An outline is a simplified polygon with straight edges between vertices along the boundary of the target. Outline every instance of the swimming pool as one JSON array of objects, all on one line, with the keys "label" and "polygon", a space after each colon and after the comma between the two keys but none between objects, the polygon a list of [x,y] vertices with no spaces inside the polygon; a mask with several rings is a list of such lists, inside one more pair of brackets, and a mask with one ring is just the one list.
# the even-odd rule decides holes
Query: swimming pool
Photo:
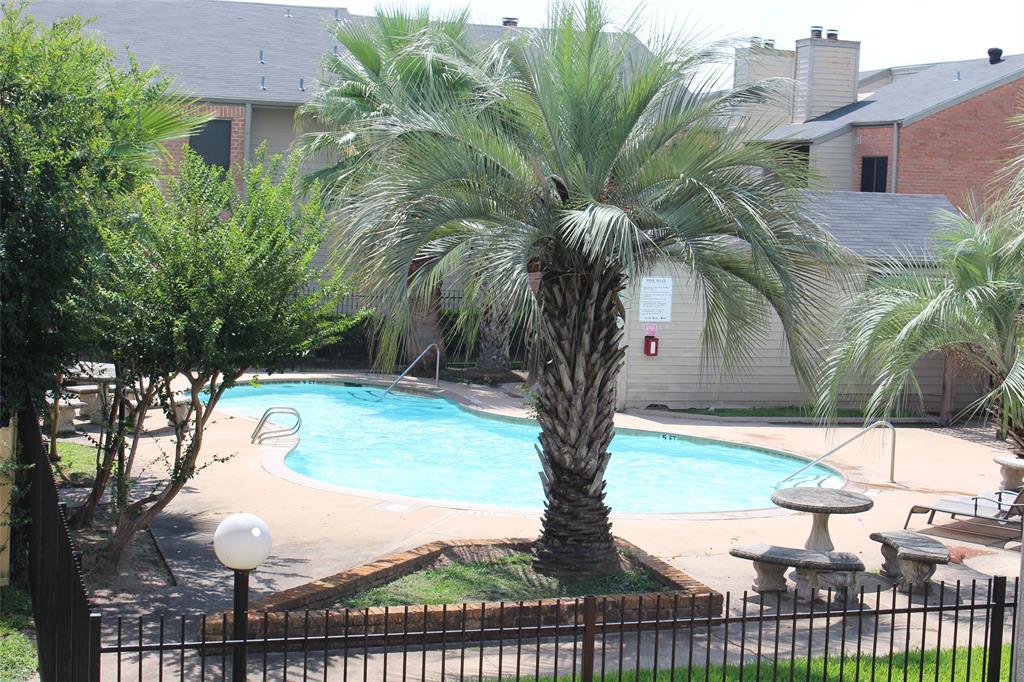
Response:
[{"label": "swimming pool", "polygon": [[[227,390],[217,409],[257,419],[268,406],[285,405],[298,409],[303,419],[299,445],[283,460],[287,469],[304,477],[336,486],[379,494],[458,504],[540,509],[544,503],[538,472],[541,467],[534,449],[539,428],[533,421],[484,418],[442,398],[396,393],[378,401],[383,389],[322,383],[269,383],[256,387],[244,385]],[[779,481],[805,464],[803,460],[771,451],[710,440],[662,434],[632,431],[616,433],[611,445],[612,457],[606,474],[608,504],[619,513],[666,513],[715,512],[772,507],[769,496]],[[787,484],[841,487],[843,478],[827,467],[814,467]]]}]

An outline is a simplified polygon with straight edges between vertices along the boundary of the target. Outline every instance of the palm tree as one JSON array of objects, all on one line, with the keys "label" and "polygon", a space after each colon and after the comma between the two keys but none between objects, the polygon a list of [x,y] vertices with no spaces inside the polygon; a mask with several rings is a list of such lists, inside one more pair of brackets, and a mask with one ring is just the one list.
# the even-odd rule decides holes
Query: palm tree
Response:
[{"label": "palm tree", "polygon": [[[402,108],[437,108],[437,91],[445,91],[447,99],[471,92],[474,86],[487,80],[463,69],[471,64],[488,71],[496,63],[489,45],[472,41],[468,31],[468,9],[431,19],[428,9],[391,8],[378,11],[368,22],[340,21],[331,30],[341,49],[325,53],[322,64],[324,85],[299,112],[300,126],[314,124],[317,129],[301,135],[298,147],[304,157],[330,158],[328,166],[308,174],[303,182],[308,186],[317,181],[329,191],[348,182],[372,146],[362,135],[366,122],[384,117],[399,103]],[[509,369],[510,314],[503,306],[478,311],[479,335],[472,333],[470,338],[479,342],[478,366],[487,369]],[[424,347],[434,342],[443,350],[444,342],[436,296],[415,310],[414,332],[404,352],[410,360]]]},{"label": "palm tree", "polygon": [[[604,490],[612,440],[616,381],[624,357],[622,295],[630,281],[657,263],[670,263],[699,287],[707,316],[702,340],[707,354],[735,364],[776,319],[781,320],[798,373],[808,378],[817,317],[827,300],[824,278],[839,252],[825,232],[803,217],[797,187],[805,181],[803,164],[786,150],[752,141],[749,130],[722,128],[734,106],[748,98],[765,96],[763,88],[716,94],[704,68],[718,54],[670,37],[647,51],[638,44],[631,27],[611,34],[602,5],[591,0],[579,5],[555,2],[548,29],[512,35],[492,52],[500,62],[490,69],[452,59],[449,64],[475,83],[466,93],[432,88],[433,107],[389,103],[386,114],[363,123],[358,134],[369,141],[366,159],[338,199],[337,243],[347,263],[376,285],[386,325],[382,350],[393,349],[409,332],[408,300],[423,300],[443,277],[459,271],[469,297],[482,309],[497,302],[529,318],[534,335],[536,411],[541,428],[539,452],[546,503],[542,534],[535,546],[535,566],[547,573],[598,574],[618,566]],[[423,264],[409,277],[413,262]]]},{"label": "palm tree", "polygon": [[970,373],[982,378],[987,389],[963,414],[987,411],[996,423],[999,437],[1010,438],[1017,456],[1024,457],[1024,278],[1024,170],[983,210],[949,215],[947,227],[936,237],[936,254],[930,263],[910,254],[881,266],[851,303],[839,322],[836,344],[822,369],[819,411],[833,416],[840,394],[851,376],[869,381],[876,387],[866,400],[865,414],[869,419],[894,413],[908,400],[922,398],[914,373],[915,364],[929,354],[941,352]]}]

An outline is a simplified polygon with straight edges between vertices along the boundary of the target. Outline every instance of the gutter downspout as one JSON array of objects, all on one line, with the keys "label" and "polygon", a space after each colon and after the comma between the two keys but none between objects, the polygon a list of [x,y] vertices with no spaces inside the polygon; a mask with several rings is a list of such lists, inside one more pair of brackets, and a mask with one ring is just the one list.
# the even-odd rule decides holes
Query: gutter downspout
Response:
[{"label": "gutter downspout", "polygon": [[252,116],[252,106],[251,102],[245,102],[245,109],[244,138],[243,145],[244,143],[243,157],[246,162],[251,162],[251,138]]},{"label": "gutter downspout", "polygon": [[894,121],[892,139],[893,139],[892,156],[893,160],[892,165],[892,170],[891,193],[897,193],[897,177],[898,167],[899,145],[900,121]]}]

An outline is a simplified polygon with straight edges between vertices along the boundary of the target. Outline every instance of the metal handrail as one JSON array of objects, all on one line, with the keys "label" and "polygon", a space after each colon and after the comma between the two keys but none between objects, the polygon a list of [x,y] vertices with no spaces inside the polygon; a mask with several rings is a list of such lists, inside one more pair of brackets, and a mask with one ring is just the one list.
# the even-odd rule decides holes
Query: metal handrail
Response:
[{"label": "metal handrail", "polygon": [[435,386],[439,385],[440,349],[436,343],[431,343],[415,359],[389,386],[378,400],[383,400],[392,390],[428,352],[432,348],[436,349],[435,366]]},{"label": "metal handrail", "polygon": [[792,474],[781,480],[777,485],[781,485],[830,456],[847,445],[860,438],[869,432],[877,428],[885,428],[891,431],[890,476],[889,483],[895,483],[896,431],[894,426],[888,421],[881,420],[873,423],[860,431],[847,440],[833,448],[816,459],[808,463]]},{"label": "metal handrail", "polygon": [[[297,434],[301,426],[302,422],[300,413],[294,408],[286,406],[272,406],[266,410],[253,431],[251,437],[251,443],[257,443],[261,444],[268,440],[284,437]],[[290,427],[281,428],[263,433],[260,432],[273,414],[289,414],[295,417],[295,424]]]}]

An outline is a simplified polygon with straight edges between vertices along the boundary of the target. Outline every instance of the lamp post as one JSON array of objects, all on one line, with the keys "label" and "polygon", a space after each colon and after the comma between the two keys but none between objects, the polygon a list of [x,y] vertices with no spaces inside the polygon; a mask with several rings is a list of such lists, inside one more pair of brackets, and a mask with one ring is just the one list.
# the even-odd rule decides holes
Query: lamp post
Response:
[{"label": "lamp post", "polygon": [[233,682],[246,682],[247,648],[244,642],[247,638],[248,610],[248,584],[249,572],[261,564],[268,557],[272,543],[272,537],[267,525],[257,516],[247,513],[236,513],[223,520],[218,526],[214,534],[214,550],[219,561],[234,572],[233,633],[232,639],[242,642],[234,646],[233,655],[232,676]]}]

